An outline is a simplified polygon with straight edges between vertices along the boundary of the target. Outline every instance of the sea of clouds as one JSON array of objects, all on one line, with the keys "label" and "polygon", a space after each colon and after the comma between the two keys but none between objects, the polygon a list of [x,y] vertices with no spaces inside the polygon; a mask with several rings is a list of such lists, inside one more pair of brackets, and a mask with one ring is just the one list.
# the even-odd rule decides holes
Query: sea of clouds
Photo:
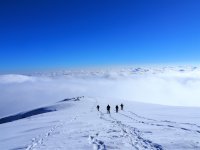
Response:
[{"label": "sea of clouds", "polygon": [[15,113],[28,110],[42,106],[48,105],[66,98],[80,96],[100,97],[108,99],[111,98],[149,103],[178,106],[200,106],[200,69],[196,68],[174,68],[171,67],[167,68],[153,68],[143,69],[139,68],[135,69],[131,68],[128,69],[99,71],[75,71],[45,74],[35,75],[18,75],[14,74],[10,75],[0,75],[0,117],[6,116]]}]

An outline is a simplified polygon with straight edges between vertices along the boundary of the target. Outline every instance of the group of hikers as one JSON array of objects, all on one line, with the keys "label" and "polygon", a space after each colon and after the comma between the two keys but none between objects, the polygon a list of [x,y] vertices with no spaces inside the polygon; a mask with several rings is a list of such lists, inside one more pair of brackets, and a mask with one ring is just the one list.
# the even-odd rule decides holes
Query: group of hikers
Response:
[{"label": "group of hikers", "polygon": [[[107,106],[107,113],[110,114],[110,110],[111,108],[109,104]],[[117,114],[119,110],[119,106],[117,105],[116,104],[115,109],[115,110]],[[122,111],[124,109],[124,105],[122,104],[120,106]],[[97,105],[97,110],[100,111],[100,107],[101,106]]]}]

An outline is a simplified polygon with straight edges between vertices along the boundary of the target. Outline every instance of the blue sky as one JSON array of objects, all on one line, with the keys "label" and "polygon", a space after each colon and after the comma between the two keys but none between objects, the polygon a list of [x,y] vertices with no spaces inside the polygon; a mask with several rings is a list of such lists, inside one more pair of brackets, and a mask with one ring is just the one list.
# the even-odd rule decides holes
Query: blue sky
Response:
[{"label": "blue sky", "polygon": [[196,0],[53,0],[0,0],[0,72],[10,72],[20,70],[31,70],[55,68],[79,67],[136,64],[192,64],[200,62],[200,1]]}]

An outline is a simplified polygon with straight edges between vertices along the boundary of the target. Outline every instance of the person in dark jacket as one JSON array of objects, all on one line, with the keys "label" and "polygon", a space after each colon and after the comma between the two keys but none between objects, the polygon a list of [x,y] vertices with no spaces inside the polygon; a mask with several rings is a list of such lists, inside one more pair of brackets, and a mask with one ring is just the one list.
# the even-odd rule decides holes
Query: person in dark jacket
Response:
[{"label": "person in dark jacket", "polygon": [[118,113],[119,108],[117,104],[115,108],[116,108],[116,113]]},{"label": "person in dark jacket", "polygon": [[107,113],[110,114],[110,105],[107,105]]},{"label": "person in dark jacket", "polygon": [[101,106],[97,105],[97,109],[99,112],[100,107]]},{"label": "person in dark jacket", "polygon": [[123,104],[119,105],[121,106],[121,110],[123,110],[124,106]]}]

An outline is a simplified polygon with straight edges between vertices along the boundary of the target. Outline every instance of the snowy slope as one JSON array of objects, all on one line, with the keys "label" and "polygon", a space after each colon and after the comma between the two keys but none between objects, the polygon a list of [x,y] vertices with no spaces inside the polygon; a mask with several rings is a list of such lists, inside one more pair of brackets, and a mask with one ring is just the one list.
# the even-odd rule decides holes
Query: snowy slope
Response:
[{"label": "snowy slope", "polygon": [[[43,108],[46,110],[54,110],[42,113],[33,114],[22,119],[0,124],[0,142],[1,150],[18,150],[20,149],[31,150],[87,150],[91,149],[98,150],[112,149],[131,150],[142,150],[146,149],[153,150],[183,150],[200,149],[200,127],[199,122],[200,116],[200,112],[198,108],[177,107],[173,107],[126,101],[123,101],[125,107],[124,111],[120,111],[119,113],[115,113],[113,109],[116,104],[121,104],[121,100],[96,97],[81,97],[83,98],[66,99]],[[111,106],[111,115],[107,114],[105,109],[108,102]],[[29,114],[34,111],[33,110],[21,113],[15,115]],[[96,107],[97,104],[101,105],[100,112],[97,112]]]},{"label": "snowy slope", "polygon": [[[21,149],[30,150],[54,150],[58,149],[69,150],[108,149],[135,150],[141,150],[145,149],[154,150],[187,150],[200,149],[200,108],[200,103],[199,99],[200,95],[200,67],[142,67],[138,68],[130,67],[126,68],[97,69],[85,70],[69,70],[19,75],[12,74],[6,75],[0,75],[0,150],[17,150]],[[123,102],[125,106],[125,110],[118,113],[114,112],[114,106]],[[111,115],[107,115],[105,107],[109,104],[111,105]],[[101,107],[99,113],[96,109],[97,104]],[[81,95],[85,97],[77,97]]]}]

